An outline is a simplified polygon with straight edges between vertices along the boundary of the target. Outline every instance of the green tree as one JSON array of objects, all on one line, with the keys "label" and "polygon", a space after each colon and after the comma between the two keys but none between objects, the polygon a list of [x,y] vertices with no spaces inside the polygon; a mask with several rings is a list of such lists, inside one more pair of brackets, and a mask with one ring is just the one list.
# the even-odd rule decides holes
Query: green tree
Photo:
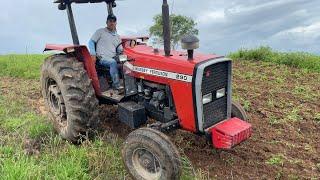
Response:
[{"label": "green tree", "polygon": [[[192,18],[180,15],[171,14],[170,16],[171,40],[171,45],[173,49],[175,49],[183,35],[190,34],[194,35],[198,35],[198,29],[196,29],[196,25],[197,25],[193,19]],[[162,16],[163,15],[159,14],[153,18],[154,22],[154,25],[150,27],[149,31],[151,36],[154,38],[157,43],[159,43],[163,44],[163,25]]]}]

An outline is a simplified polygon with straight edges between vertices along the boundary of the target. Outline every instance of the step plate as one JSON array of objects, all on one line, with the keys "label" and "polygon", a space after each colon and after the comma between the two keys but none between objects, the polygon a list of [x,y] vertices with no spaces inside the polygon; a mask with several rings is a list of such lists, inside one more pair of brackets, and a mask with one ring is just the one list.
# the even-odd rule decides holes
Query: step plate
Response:
[{"label": "step plate", "polygon": [[118,94],[120,93],[116,90],[110,89],[104,92],[102,92],[101,96],[105,98],[118,103],[119,102],[125,97],[124,94]]},{"label": "step plate", "polygon": [[218,149],[230,149],[240,143],[247,139],[251,136],[252,132],[252,128],[251,124],[242,120],[238,118],[232,118],[221,122],[209,129],[211,133],[212,143],[213,141],[213,146]]}]

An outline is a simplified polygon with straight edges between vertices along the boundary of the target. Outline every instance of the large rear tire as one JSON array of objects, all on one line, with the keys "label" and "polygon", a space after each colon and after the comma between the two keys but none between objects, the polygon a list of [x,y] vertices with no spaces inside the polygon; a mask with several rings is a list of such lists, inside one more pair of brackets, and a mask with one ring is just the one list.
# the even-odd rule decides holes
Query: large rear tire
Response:
[{"label": "large rear tire", "polygon": [[174,144],[170,140],[166,135],[156,130],[148,128],[141,128],[136,130],[129,134],[124,144],[122,151],[122,156],[125,166],[129,173],[134,179],[145,180],[154,179],[165,180],[169,179],[172,180],[176,180],[180,179],[181,171],[180,155]]},{"label": "large rear tire", "polygon": [[42,94],[49,112],[49,117],[52,121],[57,132],[65,139],[74,143],[78,143],[82,140],[92,136],[99,123],[99,116],[98,101],[95,95],[95,93],[88,75],[83,66],[83,64],[73,57],[69,57],[66,55],[53,55],[46,59],[42,66],[41,73],[41,84]]}]

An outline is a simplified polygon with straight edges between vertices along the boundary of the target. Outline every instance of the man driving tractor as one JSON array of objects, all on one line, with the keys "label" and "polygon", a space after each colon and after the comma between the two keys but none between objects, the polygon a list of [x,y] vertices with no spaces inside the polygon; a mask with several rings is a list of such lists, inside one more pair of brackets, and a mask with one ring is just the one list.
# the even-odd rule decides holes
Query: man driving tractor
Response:
[{"label": "man driving tractor", "polygon": [[121,45],[117,48],[117,45],[121,43],[121,41],[120,37],[117,33],[116,28],[117,22],[117,18],[113,14],[109,14],[107,18],[107,27],[98,29],[93,35],[89,41],[89,47],[90,53],[94,60],[99,59],[99,64],[106,68],[110,67],[110,75],[112,79],[113,83],[112,85],[114,89],[120,91],[118,92],[123,92],[123,87],[120,83],[120,81],[118,69],[117,62],[114,58],[116,55],[122,53],[123,49]]}]

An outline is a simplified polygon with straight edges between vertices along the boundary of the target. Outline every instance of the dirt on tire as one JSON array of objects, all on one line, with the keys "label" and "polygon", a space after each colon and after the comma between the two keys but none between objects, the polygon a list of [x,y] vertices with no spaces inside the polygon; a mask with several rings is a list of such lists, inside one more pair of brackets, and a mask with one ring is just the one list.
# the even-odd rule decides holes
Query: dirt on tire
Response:
[{"label": "dirt on tire", "polygon": [[52,55],[45,60],[42,66],[41,73],[41,89],[45,104],[49,112],[48,114],[53,123],[55,128],[62,137],[74,143],[84,138],[89,134],[93,134],[94,130],[97,126],[99,122],[99,116],[98,102],[91,82],[86,71],[85,70],[83,64],[73,57],[69,57],[66,55]]},{"label": "dirt on tire", "polygon": [[[179,180],[181,173],[181,164],[180,160],[181,158],[179,153],[175,146],[168,137],[164,134],[156,130],[149,128],[141,128],[136,130],[129,134],[124,143],[124,146],[122,150],[122,158],[124,162],[126,168],[133,178],[138,179],[146,179],[144,180],[153,179],[164,179]],[[146,165],[140,165],[145,163],[146,159],[151,165],[151,172],[150,167],[146,167]],[[142,160],[146,153],[153,156],[151,157],[147,157]],[[138,150],[141,154],[136,153]],[[161,166],[167,167],[162,169]],[[153,166],[160,166],[157,168]]]}]

